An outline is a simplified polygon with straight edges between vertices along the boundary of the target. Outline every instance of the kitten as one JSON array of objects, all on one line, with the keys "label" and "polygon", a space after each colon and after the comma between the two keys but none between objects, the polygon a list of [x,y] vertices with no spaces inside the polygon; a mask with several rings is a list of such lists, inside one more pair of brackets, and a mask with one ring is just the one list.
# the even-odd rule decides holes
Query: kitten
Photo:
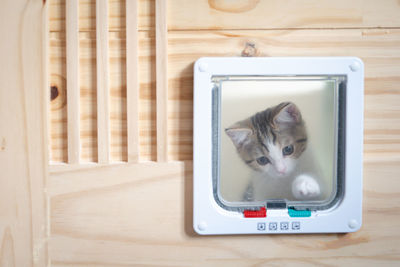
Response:
[{"label": "kitten", "polygon": [[314,199],[320,195],[320,187],[314,178],[304,173],[302,167],[296,169],[302,155],[306,149],[307,145],[307,135],[305,125],[299,109],[294,103],[288,102],[283,102],[278,105],[257,113],[249,118],[238,122],[224,130],[234,144],[241,159],[259,175],[255,175],[245,194],[245,200],[265,200],[265,197],[272,198],[293,198],[299,200]]}]

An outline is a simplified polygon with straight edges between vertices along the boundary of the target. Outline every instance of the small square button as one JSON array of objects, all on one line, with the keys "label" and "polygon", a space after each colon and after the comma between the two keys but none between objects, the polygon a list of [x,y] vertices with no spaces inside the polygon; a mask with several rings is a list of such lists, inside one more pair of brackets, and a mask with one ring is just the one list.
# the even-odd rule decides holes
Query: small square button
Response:
[{"label": "small square button", "polygon": [[300,230],[300,222],[292,222],[292,230]]},{"label": "small square button", "polygon": [[281,222],[280,225],[280,229],[283,230],[288,230],[289,228],[289,222]]},{"label": "small square button", "polygon": [[275,222],[270,222],[269,225],[269,230],[275,231],[276,229],[277,231],[277,223]]},{"label": "small square button", "polygon": [[257,226],[257,230],[262,231],[266,230],[266,224],[264,223],[258,223]]}]

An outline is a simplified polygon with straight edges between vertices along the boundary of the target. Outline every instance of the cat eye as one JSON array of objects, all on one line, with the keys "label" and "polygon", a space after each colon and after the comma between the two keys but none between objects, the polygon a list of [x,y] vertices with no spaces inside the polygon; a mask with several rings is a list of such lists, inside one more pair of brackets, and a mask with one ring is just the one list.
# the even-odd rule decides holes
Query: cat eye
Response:
[{"label": "cat eye", "polygon": [[256,159],[258,160],[256,160],[259,165],[265,165],[271,162],[269,160],[267,157],[263,156],[258,158]]},{"label": "cat eye", "polygon": [[284,156],[289,155],[291,155],[294,151],[293,145],[291,145],[284,147],[282,150],[282,152]]}]

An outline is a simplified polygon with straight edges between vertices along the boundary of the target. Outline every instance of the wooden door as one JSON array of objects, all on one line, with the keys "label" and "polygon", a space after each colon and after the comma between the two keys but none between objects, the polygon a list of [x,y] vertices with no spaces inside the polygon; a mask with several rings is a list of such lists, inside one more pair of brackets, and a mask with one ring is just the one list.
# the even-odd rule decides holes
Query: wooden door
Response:
[{"label": "wooden door", "polygon": [[[207,1],[117,0],[4,0],[0,9],[0,60],[2,64],[0,74],[0,266],[121,266],[144,265],[196,266],[345,265],[397,265],[399,260],[399,213],[400,113],[398,106],[400,98],[400,7],[398,1],[337,1],[305,0],[295,1],[211,0]],[[194,61],[202,56],[359,56],[365,63],[364,217],[362,230],[352,234],[255,236],[197,236],[192,229],[192,70]]]},{"label": "wooden door", "polygon": [[[191,187],[191,164],[190,160],[191,145],[188,141],[180,149],[187,149],[186,154],[173,151],[178,145],[171,146],[170,136],[176,136],[176,122],[180,117],[168,122],[168,102],[176,101],[167,95],[167,42],[166,1],[144,3],[155,12],[152,32],[140,32],[137,28],[140,12],[137,1],[110,1],[100,0],[83,3],[76,1],[50,1],[49,26],[49,71],[52,94],[50,104],[50,158],[48,191],[50,224],[49,254],[53,265],[88,263],[112,265],[130,263],[133,258],[140,264],[153,257],[174,259],[169,243],[186,231],[192,232],[190,224],[191,199],[188,193]],[[191,116],[191,108],[188,104],[185,111],[188,123]]]}]

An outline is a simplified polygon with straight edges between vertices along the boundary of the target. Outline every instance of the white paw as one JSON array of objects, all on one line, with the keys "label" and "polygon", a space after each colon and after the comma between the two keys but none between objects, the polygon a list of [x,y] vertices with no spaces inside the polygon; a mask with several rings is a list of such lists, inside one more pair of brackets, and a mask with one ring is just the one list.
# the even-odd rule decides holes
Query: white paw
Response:
[{"label": "white paw", "polygon": [[314,198],[319,196],[320,194],[320,189],[319,185],[315,180],[315,179],[307,175],[304,175],[304,174],[299,176],[293,181],[292,186],[292,192],[295,198],[301,200],[306,200]]}]

